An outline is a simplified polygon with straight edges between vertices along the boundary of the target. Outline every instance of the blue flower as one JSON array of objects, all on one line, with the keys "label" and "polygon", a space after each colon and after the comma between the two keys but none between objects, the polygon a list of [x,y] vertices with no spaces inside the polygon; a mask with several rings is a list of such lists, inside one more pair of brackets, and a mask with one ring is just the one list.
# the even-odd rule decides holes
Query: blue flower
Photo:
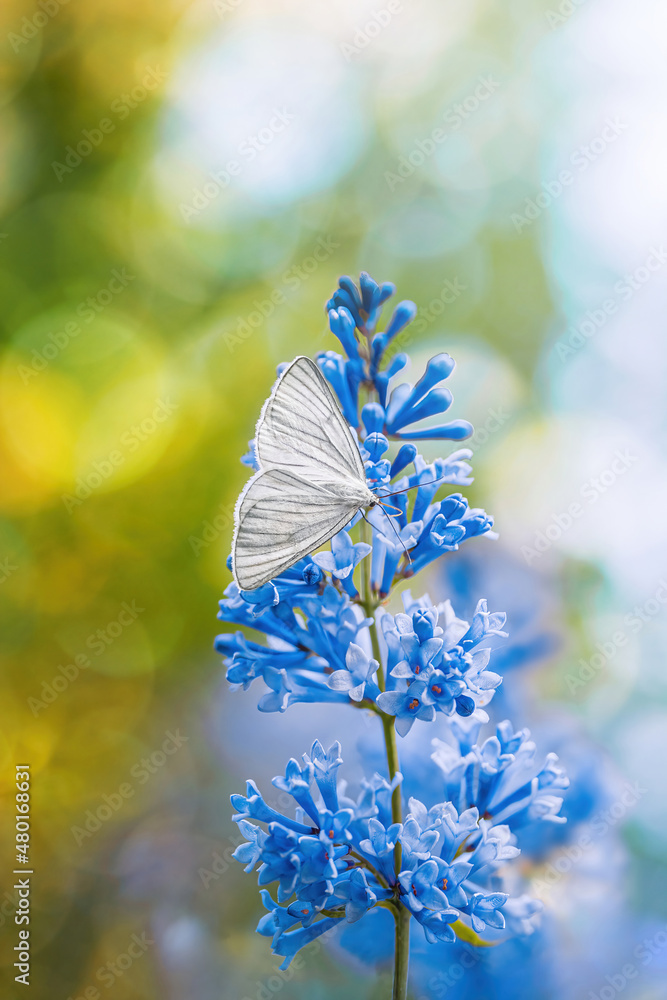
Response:
[{"label": "blue flower", "polygon": [[[421,534],[423,528],[421,521],[409,522],[402,526],[397,527],[394,522],[382,523],[379,516],[375,515],[370,521],[373,526],[375,543],[372,576],[375,588],[379,593],[381,597],[387,597],[393,585],[401,559],[406,553],[415,546]],[[406,565],[405,575],[411,572]]]},{"label": "blue flower", "polygon": [[319,818],[319,813],[312,796],[310,789],[314,774],[314,766],[310,760],[305,759],[303,767],[292,757],[288,762],[286,769],[285,776],[277,776],[272,779],[272,784],[279,789],[291,795],[308,816],[317,824]]},{"label": "blue flower", "polygon": [[430,910],[441,911],[450,910],[449,902],[442,887],[446,884],[446,879],[442,874],[444,864],[435,859],[431,858],[412,871],[404,871],[399,876],[399,881],[405,895],[405,905],[416,914],[425,908]]},{"label": "blue flower", "polygon": [[343,881],[338,882],[334,889],[334,896],[345,901],[345,914],[348,922],[356,922],[381,899],[385,900],[391,897],[392,893],[388,890],[369,885],[368,874],[363,869],[355,868],[350,873],[349,877]]},{"label": "blue flower", "polygon": [[392,342],[415,318],[417,310],[413,302],[405,299],[396,306],[384,331],[376,332],[383,305],[395,291],[391,283],[378,284],[363,271],[358,286],[347,275],[340,279],[338,288],[327,305],[330,329],[340,342],[346,358],[331,351],[322,352],[318,357],[320,368],[337,395],[346,418],[352,427],[359,428],[358,405],[359,385],[364,384],[373,386],[378,394],[377,410],[381,413],[380,424],[374,430],[382,430],[387,436],[412,440],[460,440],[472,434],[472,427],[466,420],[457,420],[435,426],[407,430],[410,426],[446,412],[452,404],[452,395],[442,384],[453,372],[454,362],[448,354],[439,354],[428,363],[426,370],[415,385],[404,383],[390,390],[389,383],[407,363],[406,355],[395,356],[385,370],[381,370],[387,349]]},{"label": "blue flower", "polygon": [[[332,538],[327,549],[313,553],[256,591],[241,591],[231,583],[220,603],[219,619],[236,629],[215,639],[232,687],[246,689],[260,681],[259,710],[279,713],[297,703],[354,704],[383,725],[388,776],[378,758],[352,791],[339,777],[342,760],[338,741],[326,750],[318,740],[300,760],[292,758],[273,784],[292,799],[293,808],[283,812],[269,805],[251,780],[244,795],[233,795],[234,819],[246,839],[233,854],[248,872],[256,870],[266,913],[257,926],[286,966],[302,947],[333,929],[353,922],[360,941],[366,927],[385,927],[387,912],[409,914],[424,943],[453,946],[458,934],[485,933],[493,939],[532,932],[541,905],[522,892],[520,873],[511,879],[512,896],[505,892],[504,873],[524,843],[540,843],[540,832],[561,824],[562,794],[569,782],[553,753],[540,757],[527,729],[518,731],[506,720],[487,738],[479,736],[501,676],[490,667],[496,646],[506,638],[505,615],[479,599],[468,622],[458,617],[449,601],[438,604],[403,591],[403,611],[392,615],[384,606],[393,588],[475,537],[495,538],[492,518],[482,509],[471,507],[459,489],[472,483],[469,449],[462,448],[429,463],[418,451],[419,440],[463,440],[473,431],[467,420],[446,420],[454,400],[447,384],[455,364],[444,351],[431,359],[414,383],[404,380],[409,358],[396,350],[417,310],[412,301],[399,302],[383,327],[382,312],[395,287],[362,273],[358,284],[344,276],[327,306],[329,325],[344,353],[326,349],[317,360],[358,443],[367,483],[379,502],[367,512],[372,542],[354,541],[361,514]],[[414,756],[407,773],[409,799],[396,758],[394,731],[405,737],[416,722],[431,723],[438,717],[442,724],[432,755]],[[407,759],[419,744],[419,727],[407,743]],[[257,468],[256,447],[252,444],[245,462]]]},{"label": "blue flower", "polygon": [[387,612],[382,615],[381,625],[387,648],[387,665],[392,688],[377,698],[378,708],[402,721],[396,725],[401,736],[408,732],[414,719],[433,720],[436,711],[450,715],[469,716],[488,702],[502,678],[487,669],[491,651],[487,648],[477,648],[490,636],[504,635],[497,626],[503,617],[488,615],[485,602],[474,627],[456,618],[449,603],[437,607],[431,606],[426,598],[419,602],[413,602],[410,593],[406,592],[403,597],[407,613],[390,616]]},{"label": "blue flower", "polygon": [[295,955],[314,940],[326,933],[339,923],[340,918],[324,918],[314,923],[310,923],[305,927],[282,933],[274,940],[272,947],[274,954],[286,957],[280,967],[283,971],[288,967]]},{"label": "blue flower", "polygon": [[367,699],[374,701],[380,691],[374,679],[379,666],[377,661],[369,658],[360,646],[351,642],[346,657],[346,669],[333,672],[328,679],[329,686],[333,691],[346,691],[351,700],[357,702]]},{"label": "blue flower", "polygon": [[[221,601],[219,617],[265,634],[267,645],[248,640],[240,632],[220,635],[216,640],[216,649],[224,655],[229,683],[247,688],[257,679],[263,680],[270,690],[260,700],[261,711],[283,711],[292,704],[313,701],[347,703],[348,699],[347,689],[338,691],[329,686],[329,676],[337,670],[346,671],[349,646],[369,624],[347,593],[341,593],[329,584],[304,584],[303,575],[310,571],[307,565],[301,572],[301,584],[292,588],[283,586],[280,580],[275,581],[280,596],[279,603],[261,607],[258,613],[252,613],[233,582],[227,589],[225,600]],[[307,620],[294,612],[297,606],[306,614]],[[321,570],[311,561],[310,565],[321,578]]]},{"label": "blue flower", "polygon": [[352,841],[352,834],[347,830],[354,815],[353,810],[347,809],[341,809],[334,813],[329,810],[322,811],[317,821],[320,827],[319,837],[322,842],[327,848],[334,842],[344,843]]},{"label": "blue flower", "polygon": [[422,681],[415,681],[405,690],[386,691],[377,696],[378,707],[387,714],[396,717],[396,730],[399,735],[406,736],[416,719],[429,722],[435,717],[435,710],[428,697],[426,684]]},{"label": "blue flower", "polygon": [[261,828],[254,825],[243,819],[239,819],[238,822],[239,829],[243,836],[248,837],[248,841],[236,848],[232,855],[233,858],[246,865],[245,869],[246,873],[254,870],[261,856],[266,844],[267,836]]},{"label": "blue flower", "polygon": [[267,890],[260,890],[260,897],[268,912],[259,921],[257,932],[263,935],[273,937],[274,941],[278,940],[284,931],[295,925],[298,919],[293,914],[290,907],[284,908],[275,903]]},{"label": "blue flower", "polygon": [[442,670],[436,669],[429,672],[428,681],[428,687],[429,695],[437,709],[445,714],[450,715],[456,710],[461,715],[467,716],[471,714],[475,707],[475,700],[465,695],[466,685],[462,679],[449,676]]},{"label": "blue flower", "polygon": [[455,861],[448,865],[443,861],[438,861],[438,870],[439,885],[445,893],[450,905],[460,908],[465,907],[467,900],[467,896],[461,885],[473,868],[471,864],[465,861]]},{"label": "blue flower", "polygon": [[439,832],[435,829],[422,829],[414,816],[410,814],[403,825],[402,832],[400,839],[402,847],[402,856],[404,864],[409,868],[415,867],[423,861],[428,859],[440,838]]},{"label": "blue flower", "polygon": [[[502,738],[494,737],[455,760],[455,746],[449,746],[449,770],[466,782],[465,796],[473,804],[459,812],[451,800],[428,807],[412,797],[405,823],[391,823],[391,795],[402,779],[397,774],[391,784],[378,775],[372,782],[363,779],[360,797],[351,800],[338,786],[338,772],[342,762],[337,742],[327,752],[317,740],[300,765],[294,758],[288,762],[284,775],[274,779],[273,784],[294,798],[297,818],[284,815],[266,804],[253,782],[247,782],[247,796],[231,796],[238,813],[234,818],[248,839],[233,855],[250,870],[257,865],[259,886],[277,883],[277,904],[267,894],[263,898],[269,912],[260,923],[260,933],[272,934],[274,953],[291,957],[311,937],[292,930],[296,925],[321,932],[324,920],[355,922],[380,903],[405,906],[422,926],[427,940],[454,941],[454,923],[467,920],[476,932],[505,928],[505,909],[513,927],[530,928],[539,906],[523,895],[513,907],[506,892],[499,891],[499,870],[520,853],[510,826],[494,817],[482,818],[481,808],[489,801],[489,785],[466,777],[467,757],[487,762],[485,774],[509,771],[508,784],[517,788],[516,776],[525,769],[517,760],[526,755],[527,737],[504,724],[499,728]],[[417,635],[427,642],[438,629],[445,634],[429,611],[416,617]],[[547,788],[564,784],[562,773],[551,759],[539,772]],[[397,875],[394,865],[399,842],[403,866]],[[267,824],[267,833],[249,820]],[[517,753],[503,753],[503,744]],[[435,758],[444,756],[440,745]],[[533,823],[548,818],[539,814]],[[522,795],[517,801],[525,809]],[[312,826],[302,822],[306,815]]]},{"label": "blue flower", "polygon": [[428,667],[443,648],[442,629],[437,625],[438,617],[438,611],[434,608],[427,609],[419,608],[410,615],[398,613],[395,617],[395,624],[400,636],[400,641],[406,656],[406,660],[413,664],[413,672],[415,676]]},{"label": "blue flower", "polygon": [[[428,809],[419,800],[411,799],[406,824],[390,823],[389,798],[400,781],[398,775],[391,784],[379,776],[372,782],[365,781],[361,796],[356,802],[339,793],[337,775],[342,762],[338,743],[326,751],[317,740],[300,765],[294,758],[272,783],[293,797],[298,817],[292,819],[268,806],[252,781],[247,783],[247,796],[234,795],[231,800],[239,811],[234,819],[248,839],[233,855],[250,870],[257,866],[260,887],[277,883],[277,902],[265,891],[261,894],[267,911],[257,930],[272,937],[274,953],[289,957],[315,936],[342,920],[357,922],[381,902],[406,907],[421,925],[428,940],[454,940],[452,924],[465,917],[478,932],[488,926],[496,931],[504,927],[503,909],[509,895],[498,891],[496,871],[519,853],[508,827],[480,818],[477,807],[458,815],[451,803],[443,802]],[[527,898],[509,911],[515,924],[532,919],[535,908]],[[439,627],[427,612],[418,618],[419,632],[425,640]],[[397,875],[394,867],[398,843],[402,849],[402,869]],[[267,824],[266,832],[249,820]],[[302,823],[304,813],[314,825]]]},{"label": "blue flower", "polygon": [[299,839],[299,850],[302,857],[302,863],[301,878],[304,883],[320,882],[327,879],[335,878],[339,872],[335,863],[337,854],[345,854],[346,850],[331,844],[323,843],[319,837],[309,837],[305,836]]},{"label": "blue flower", "polygon": [[335,742],[326,752],[317,739],[313,744],[310,756],[313,766],[313,772],[316,783],[325,804],[326,808],[334,811],[338,811],[337,772],[342,762],[340,742]]},{"label": "blue flower", "polygon": [[358,563],[371,552],[371,546],[361,542],[353,544],[347,531],[343,530],[331,538],[331,551],[315,554],[313,560],[319,568],[342,582],[345,589],[351,597],[357,596],[357,590],[354,584],[352,575]]},{"label": "blue flower", "polygon": [[352,318],[353,326],[357,327],[364,336],[369,336],[374,332],[378,317],[383,304],[395,291],[395,287],[391,282],[386,282],[380,285],[371,278],[366,272],[362,272],[358,288],[350,277],[344,276],[339,279],[339,285],[326,307],[328,312],[332,310],[343,308],[349,312]]},{"label": "blue flower", "polygon": [[[380,810],[375,803],[376,791],[382,795],[388,784],[382,780],[366,785],[358,804],[340,805],[336,774],[341,764],[340,747],[336,742],[327,752],[316,740],[309,755],[304,755],[302,766],[294,758],[288,762],[284,776],[275,777],[273,784],[293,797],[296,805],[297,819],[282,814],[267,805],[253,782],[247,782],[247,796],[235,795],[231,799],[238,813],[233,817],[248,840],[236,850],[234,856],[250,870],[258,865],[259,886],[277,883],[277,903],[265,892],[261,895],[269,912],[259,923],[259,933],[272,936],[274,953],[291,958],[301,946],[342,919],[350,921],[360,919],[368,909],[392,897],[393,891],[374,866],[375,855],[367,856],[362,845],[370,835],[369,822],[376,823],[373,816]],[[300,811],[305,812],[312,822],[312,827],[301,822]],[[249,822],[249,818],[267,824],[268,832]],[[335,914],[319,918],[325,908]],[[300,923],[300,930],[291,930]]]},{"label": "blue flower", "polygon": [[505,922],[501,908],[508,898],[507,894],[497,892],[486,896],[481,893],[476,893],[470,901],[468,909],[473,929],[479,933],[484,931],[487,926],[495,928],[504,928]]},{"label": "blue flower", "polygon": [[450,925],[459,919],[459,914],[457,910],[452,908],[445,910],[435,911],[423,909],[416,916],[424,931],[427,941],[432,944],[441,941],[451,944],[457,940],[456,934]]},{"label": "blue flower", "polygon": [[372,859],[377,868],[382,872],[389,881],[393,881],[395,876],[394,865],[394,852],[403,830],[402,824],[393,824],[388,827],[376,819],[371,818],[368,822],[368,837],[360,841],[360,848],[368,858]]},{"label": "blue flower", "polygon": [[[433,758],[444,774],[446,796],[457,809],[466,808],[472,799],[482,814],[491,815],[496,823],[507,824],[508,828],[514,830],[536,821],[565,822],[559,814],[563,792],[570,784],[555,756],[551,753],[541,765],[536,758],[536,748],[527,729],[511,735],[512,727],[508,721],[498,725],[496,736],[488,738],[481,746],[474,743],[469,751],[466,746],[466,730],[462,730],[456,746],[436,739],[437,748]],[[475,736],[479,730],[480,722],[472,720],[471,735]]]},{"label": "blue flower", "polygon": [[[395,357],[383,372],[380,366],[387,345],[415,315],[414,303],[400,302],[383,334],[374,332],[384,304],[393,291],[391,284],[379,285],[363,274],[358,287],[348,278],[344,278],[329,305],[331,328],[346,349],[346,358],[328,350],[319,356],[319,365],[338,397],[348,422],[357,431],[369,486],[383,502],[368,515],[373,528],[371,587],[384,597],[398,581],[413,575],[444,553],[454,551],[466,540],[483,534],[492,536],[492,519],[482,510],[470,509],[464,497],[455,493],[438,501],[435,494],[448,484],[461,486],[470,483],[470,450],[463,449],[428,464],[412,444],[402,444],[393,459],[386,457],[391,438],[458,439],[473,430],[464,420],[433,428],[409,429],[448,410],[452,395],[442,384],[450,375],[455,363],[444,353],[433,358],[416,384],[389,385],[407,362],[406,356]],[[354,571],[371,550],[365,542],[353,542],[347,529],[332,537],[329,550],[309,556],[256,591],[240,592],[233,583],[227,590],[218,615],[222,620],[259,631],[292,647],[273,645],[282,652],[301,651],[300,664],[291,659],[283,665],[257,655],[228,663],[230,683],[247,685],[260,676],[273,692],[262,700],[263,711],[282,711],[297,702],[342,700],[321,676],[323,671],[343,669],[347,635],[342,632],[331,644],[331,626],[322,628],[321,621],[335,606],[336,620],[349,626],[349,612],[339,605],[345,593],[352,603],[360,601]],[[365,404],[359,414],[360,387],[375,388],[379,399]],[[216,648],[229,656],[229,644],[220,636]],[[415,489],[411,513],[408,490]],[[297,608],[306,613],[307,623],[296,612]],[[284,669],[288,672],[278,676],[270,671]]]},{"label": "blue flower", "polygon": [[451,406],[453,399],[450,391],[444,387],[436,388],[439,383],[447,379],[455,367],[453,359],[448,354],[440,354],[429,361],[425,372],[414,387],[408,383],[404,383],[392,390],[385,408],[385,425],[390,435],[414,440],[425,439],[459,439],[469,436],[472,432],[472,426],[466,421],[457,421],[440,427],[406,433],[404,427],[444,412]]},{"label": "blue flower", "polygon": [[238,812],[232,817],[234,822],[247,817],[259,820],[268,823],[279,821],[285,826],[289,826],[292,830],[301,833],[310,833],[312,828],[296,821],[287,819],[281,814],[265,803],[256,785],[251,779],[246,782],[247,790],[247,797],[237,794],[231,796],[231,803]]}]

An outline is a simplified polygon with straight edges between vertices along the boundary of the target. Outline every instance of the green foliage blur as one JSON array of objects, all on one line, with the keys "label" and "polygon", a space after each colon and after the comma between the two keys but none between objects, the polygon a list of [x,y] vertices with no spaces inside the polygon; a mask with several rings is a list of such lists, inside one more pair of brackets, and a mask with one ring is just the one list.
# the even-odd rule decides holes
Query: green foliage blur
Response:
[{"label": "green foliage blur", "polygon": [[[221,767],[203,723],[211,698],[220,696],[220,664],[212,649],[217,601],[227,583],[233,503],[248,474],[240,462],[278,362],[334,346],[322,309],[340,274],[367,270],[421,307],[412,349],[416,355],[447,349],[458,359],[454,415],[483,421],[491,404],[511,405],[512,421],[481,456],[471,502],[487,502],[496,449],[517,424],[539,434],[539,412],[530,381],[553,310],[542,267],[539,226],[518,233],[509,216],[536,187],[536,145],[542,125],[528,55],[547,31],[540,2],[529,0],[493,10],[484,4],[407,7],[382,39],[344,51],[373,12],[349,6],[243,0],[236,4],[151,0],[5,0],[0,13],[1,80],[0,251],[0,494],[1,780],[8,823],[3,830],[2,995],[14,998],[12,898],[14,767],[29,762],[33,778],[31,844],[34,865],[31,934],[33,1000],[104,995],[119,1000],[169,997],[170,962],[152,945],[125,970],[98,974],[158,920],[150,901],[157,857],[172,857],[174,893],[191,881],[192,908],[209,922],[208,948],[220,963],[219,997],[240,997],[275,968],[265,941],[252,935],[259,904],[253,882],[230,868],[219,891],[201,881],[201,857],[229,854],[228,794],[247,775]],[[196,73],[200,50],[229,59],[230,46],[262,32],[317,37],[337,63],[340,83],[331,116],[359,115],[358,130],[348,156],[287,196],[265,202],[229,188],[200,215],[186,219],[180,207],[193,201],[191,176],[173,155],[189,134],[177,104],[179,81]],[[324,958],[307,959],[284,996],[382,996],[381,984],[359,980]],[[498,91],[462,121],[451,141],[411,170],[399,165],[488,74],[499,80]],[[224,131],[241,92],[209,93],[203,88],[197,109],[211,102],[206,129]],[[299,68],[277,44],[260,90]],[[173,754],[162,745],[178,732],[188,737]],[[98,830],[85,827],[104,805]]]}]

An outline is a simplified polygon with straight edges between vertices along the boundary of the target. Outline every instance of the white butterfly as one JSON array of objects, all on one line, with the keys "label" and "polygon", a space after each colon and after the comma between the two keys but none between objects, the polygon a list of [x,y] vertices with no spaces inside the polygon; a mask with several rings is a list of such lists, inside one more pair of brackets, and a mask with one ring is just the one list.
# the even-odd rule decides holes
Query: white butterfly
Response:
[{"label": "white butterfly", "polygon": [[282,372],[262,410],[256,429],[255,448],[260,469],[247,484],[240,496],[235,509],[235,527],[232,549],[232,568],[235,580],[241,590],[251,590],[260,587],[321,546],[346,525],[361,508],[376,506],[379,501],[367,486],[363,461],[356,441],[328,384],[315,363],[308,357],[298,357]]}]

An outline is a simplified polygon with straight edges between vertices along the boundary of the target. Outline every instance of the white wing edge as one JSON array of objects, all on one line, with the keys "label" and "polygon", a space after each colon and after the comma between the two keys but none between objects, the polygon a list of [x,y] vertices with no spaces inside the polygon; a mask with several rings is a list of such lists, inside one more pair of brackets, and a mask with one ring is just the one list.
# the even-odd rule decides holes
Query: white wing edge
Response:
[{"label": "white wing edge", "polygon": [[286,366],[278,375],[272,386],[269,394],[263,404],[255,426],[255,432],[254,441],[258,437],[260,429],[265,419],[267,409],[274,398],[279,385],[284,377],[296,363],[302,360],[312,361],[312,359],[301,355],[296,357],[290,362]]},{"label": "white wing edge", "polygon": [[[231,554],[232,572],[234,580],[241,590],[236,571],[236,548],[238,536],[240,528],[240,510],[247,493],[253,484],[265,470],[259,468],[246,483],[238,497],[235,505],[233,514],[234,518],[234,528],[232,540]],[[267,400],[264,405],[262,412],[263,414],[266,404]]]},{"label": "white wing edge", "polygon": [[[313,366],[333,404],[350,435],[351,442],[358,452],[360,448],[354,429],[349,424],[344,415],[333,390],[317,364],[311,357],[303,355],[299,355],[286,365],[275,380],[270,392],[263,405],[255,427],[254,442],[258,438],[261,427],[265,419],[267,409],[274,398],[281,381],[299,361],[307,361]],[[359,454],[359,471],[365,482],[365,473],[363,461]]]},{"label": "white wing edge", "polygon": [[[308,361],[314,366],[323,382],[350,433],[354,445],[359,448],[357,440],[345,418],[332,390],[316,362],[308,356],[300,355],[292,360],[279,374],[274,383],[268,396],[264,402],[255,426],[254,440],[257,439],[261,426],[265,419],[266,412],[275,395],[278,386],[283,378],[295,364],[302,360]],[[240,526],[240,508],[247,493],[253,484],[261,474],[268,470],[260,467],[246,483],[238,497],[234,509],[234,528],[231,553],[233,579],[241,590],[236,571],[235,562],[236,545]],[[359,456],[361,465],[363,470],[363,462]],[[349,521],[345,521],[342,527]]]},{"label": "white wing edge", "polygon": [[254,483],[264,474],[274,468],[281,470],[279,466],[274,467],[270,466],[266,469],[260,469],[247,481],[236,502],[234,510],[234,527],[231,556],[233,578],[240,590],[256,589],[274,579],[301,559],[327,542],[352,519],[361,507],[354,509],[339,522],[331,534],[312,549],[305,550],[292,561],[286,564],[278,571],[263,579],[252,588],[242,587],[238,578],[235,563],[237,540],[241,525],[240,518],[240,508],[247,494]]}]

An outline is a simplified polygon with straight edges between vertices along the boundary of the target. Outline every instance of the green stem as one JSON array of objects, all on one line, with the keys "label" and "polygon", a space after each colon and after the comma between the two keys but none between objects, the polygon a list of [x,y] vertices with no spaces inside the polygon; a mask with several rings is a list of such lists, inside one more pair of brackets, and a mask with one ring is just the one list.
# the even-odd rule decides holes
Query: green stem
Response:
[{"label": "green stem", "polygon": [[[394,723],[394,717],[383,714],[382,720],[390,781],[392,781],[399,770],[399,764]],[[401,788],[399,784],[392,792],[392,823],[402,823],[402,807]],[[395,849],[395,866],[398,875],[401,869],[401,846],[399,842]]]},{"label": "green stem", "polygon": [[[403,906],[399,905],[394,912],[395,926],[395,955],[393,993],[393,1000],[406,1000],[408,979],[410,924],[410,912]],[[385,716],[383,720],[383,726],[390,780],[394,779],[399,767],[394,718]],[[397,785],[392,794],[392,822],[402,823],[402,809],[401,786]],[[394,850],[394,865],[396,876],[402,871],[402,845],[397,841]]]},{"label": "green stem", "polygon": [[[361,604],[367,617],[373,619],[370,630],[373,657],[379,664],[377,673],[378,685],[381,691],[385,691],[385,681],[380,652],[379,639],[375,622],[375,612],[380,603],[377,596],[373,594],[371,578],[371,562],[370,554],[361,561]],[[365,519],[360,522],[360,540],[368,544],[372,541],[371,527]]]},{"label": "green stem", "polygon": [[392,1000],[406,1000],[408,984],[409,950],[410,920],[410,913],[405,907],[400,906],[395,914],[395,961]]},{"label": "green stem", "polygon": [[483,940],[474,930],[466,925],[459,919],[450,925],[458,938],[460,940],[478,947],[494,947],[496,943]]},{"label": "green stem", "polygon": [[351,848],[349,848],[349,854],[361,863],[358,867],[365,867],[373,873],[382,886],[388,889],[388,883],[384,877],[368,860]]},{"label": "green stem", "polygon": [[[396,901],[392,907],[395,923],[395,957],[393,991],[392,996],[393,1000],[406,1000],[408,979],[410,924],[410,912]],[[366,557],[361,563],[362,603],[366,616],[373,619],[370,626],[370,632],[373,656],[379,665],[377,673],[378,685],[381,691],[385,690],[385,678],[381,660],[379,640],[375,618],[375,612],[381,601],[372,592],[370,558]],[[382,722],[390,783],[399,771],[399,764],[394,717],[379,712]],[[392,792],[392,823],[402,823],[402,805],[401,788],[399,784]],[[394,850],[394,868],[397,878],[402,869],[402,844],[397,843]],[[371,542],[370,526],[363,520],[360,527],[362,541]]]}]

